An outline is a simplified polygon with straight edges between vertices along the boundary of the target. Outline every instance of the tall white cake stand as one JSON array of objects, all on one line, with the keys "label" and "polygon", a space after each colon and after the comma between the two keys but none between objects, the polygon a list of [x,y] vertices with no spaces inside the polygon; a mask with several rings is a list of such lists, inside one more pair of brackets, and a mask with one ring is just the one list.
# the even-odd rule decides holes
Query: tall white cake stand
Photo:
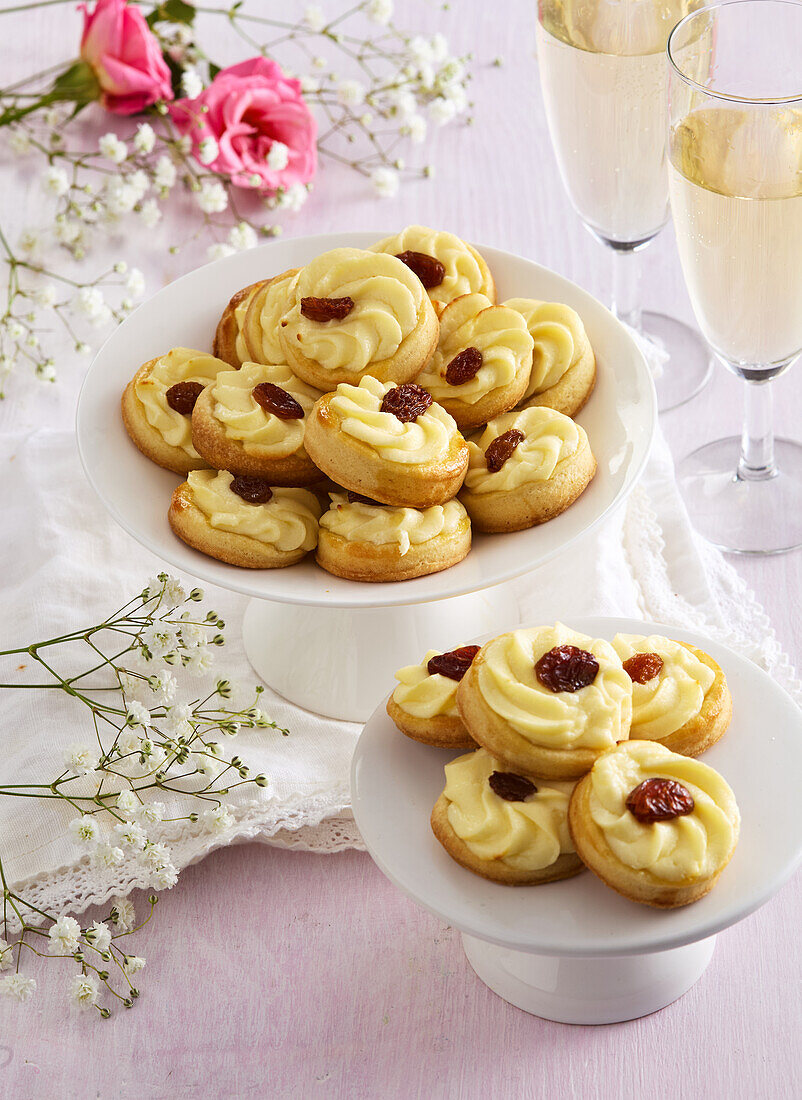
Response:
[{"label": "tall white cake stand", "polygon": [[473,550],[460,565],[441,573],[399,583],[361,584],[335,578],[309,560],[287,569],[255,571],[236,568],[200,554],[176,538],[166,523],[170,494],[180,479],[150,462],[131,444],[122,424],[119,407],[122,390],[141,364],[177,345],[210,349],[216,324],[228,299],[238,288],[307,262],[326,249],[347,245],[367,248],[380,234],[354,232],[277,242],[209,264],[172,283],[138,308],[108,339],[90,367],[78,402],[77,441],[86,474],[109,512],[122,527],[165,562],[198,578],[253,597],[244,616],[243,635],[248,658],[259,675],[284,697],[311,710],[340,719],[365,720],[372,709],[378,692],[398,666],[429,647],[446,648],[493,629],[499,621],[515,621],[516,607],[508,589],[496,586],[539,566],[603,522],[632,490],[645,465],[656,422],[654,387],[645,361],[625,329],[600,303],[571,282],[523,258],[480,246],[495,277],[499,299],[522,296],[567,303],[581,314],[598,359],[598,383],[579,420],[587,430],[599,466],[595,479],[578,501],[562,515],[541,527],[511,535],[475,536]]},{"label": "tall white cake stand", "polygon": [[510,888],[481,878],[455,864],[432,834],[428,818],[444,784],[443,765],[457,755],[413,742],[398,732],[381,705],[370,718],[357,744],[352,767],[352,803],[356,823],[373,859],[391,881],[420,905],[462,932],[465,953],[476,974],[498,995],[522,1009],[547,1019],[576,1024],[611,1023],[647,1015],[676,1000],[700,978],[713,955],[716,934],[763,906],[789,877],[802,858],[802,819],[798,805],[798,778],[802,771],[802,715],[792,699],[754,664],[696,633],[630,619],[592,618],[572,620],[570,626],[591,635],[612,638],[616,632],[664,634],[702,647],[718,661],[727,675],[733,698],[733,720],[724,738],[704,755],[703,760],[721,772],[734,791],[742,814],[741,836],[733,858],[711,893],[692,905],[676,910],[657,910],[620,897],[589,872],[564,881],[533,887]]}]

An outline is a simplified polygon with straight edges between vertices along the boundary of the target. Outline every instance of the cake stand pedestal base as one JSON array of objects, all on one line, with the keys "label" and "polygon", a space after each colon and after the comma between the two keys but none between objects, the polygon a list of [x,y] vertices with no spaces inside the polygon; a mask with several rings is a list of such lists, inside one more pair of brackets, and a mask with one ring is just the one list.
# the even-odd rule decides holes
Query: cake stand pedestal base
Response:
[{"label": "cake stand pedestal base", "polygon": [[444,650],[463,644],[468,639],[498,631],[498,623],[516,624],[520,619],[517,603],[506,584],[485,591],[422,604],[381,607],[340,608],[323,605],[309,606],[255,599],[248,604],[243,621],[243,638],[247,657],[258,675],[283,697],[304,708],[332,718],[365,722],[375,708],[377,700],[387,691],[398,668],[420,659],[429,648]]},{"label": "cake stand pedestal base", "polygon": [[573,957],[540,955],[502,947],[463,933],[463,945],[469,962],[476,974],[491,990],[510,1003],[534,1015],[558,1022],[576,1024],[607,1024],[643,1017],[666,1006],[681,996],[701,977],[713,955],[716,937],[710,937],[681,947],[655,953],[607,957]]}]

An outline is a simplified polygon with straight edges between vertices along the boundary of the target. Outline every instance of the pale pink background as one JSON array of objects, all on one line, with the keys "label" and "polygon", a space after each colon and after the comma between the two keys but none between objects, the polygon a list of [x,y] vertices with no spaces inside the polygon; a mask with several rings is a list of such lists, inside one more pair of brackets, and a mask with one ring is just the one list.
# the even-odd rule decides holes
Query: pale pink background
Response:
[{"label": "pale pink background", "polygon": [[[547,1023],[511,1007],[492,995],[469,970],[458,935],[399,894],[364,854],[308,855],[253,845],[222,851],[183,873],[178,889],[162,896],[151,930],[137,938],[137,949],[148,958],[139,1005],[104,1022],[67,1012],[62,985],[43,974],[35,1001],[16,1009],[0,1001],[0,1094],[20,1098],[263,1096],[273,1098],[539,1097],[562,1098],[791,1098],[802,1094],[798,1040],[801,1018],[800,878],[757,914],[720,936],[713,963],[700,982],[680,1001],[649,1018],[608,1027],[584,1028]],[[358,177],[326,165],[305,211],[285,220],[285,233],[304,234],[354,227],[383,229],[415,221],[446,226],[472,239],[517,251],[565,274],[605,299],[609,283],[606,256],[580,226],[562,191],[545,128],[534,57],[534,2],[509,0],[492,8],[479,0],[462,0],[446,15],[423,0],[407,0],[401,17],[411,29],[444,29],[456,50],[474,49],[475,126],[434,131],[422,155],[437,167],[434,181],[406,186],[393,202],[376,201]],[[763,561],[736,561],[737,568],[759,594],[786,648],[798,664],[802,648],[799,600],[802,554]],[[20,76],[26,55],[43,66],[66,55],[64,43],[77,39],[77,21],[68,8],[5,18],[4,83]],[[720,368],[711,387],[693,403],[663,419],[675,453],[739,428],[739,384]],[[644,303],[691,316],[670,229],[644,255]],[[5,218],[20,226],[37,217],[38,195],[4,172]],[[779,428],[800,434],[799,367],[776,385]],[[34,427],[42,396],[21,386],[17,400],[0,406],[0,429]],[[155,264],[123,248],[122,254],[162,282],[181,272],[188,259],[167,257]],[[48,419],[72,417],[74,385],[47,393]],[[505,59],[501,70],[486,65],[497,54]]]}]

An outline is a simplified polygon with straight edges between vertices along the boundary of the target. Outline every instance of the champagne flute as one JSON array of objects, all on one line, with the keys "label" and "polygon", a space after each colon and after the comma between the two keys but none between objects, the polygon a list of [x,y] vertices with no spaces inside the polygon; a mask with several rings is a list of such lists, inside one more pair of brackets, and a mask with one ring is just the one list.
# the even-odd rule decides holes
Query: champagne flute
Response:
[{"label": "champagne flute", "polygon": [[613,251],[612,309],[619,318],[663,345],[670,358],[657,382],[659,410],[668,411],[695,396],[709,379],[713,366],[709,350],[696,330],[663,314],[640,311],[638,253],[659,233],[669,218],[666,155],[667,68],[664,51],[670,30],[687,12],[699,6],[702,0],[538,0],[537,44],[539,68],[549,130],[563,181],[572,203],[590,232]]},{"label": "champagne flute", "polygon": [[745,419],[742,435],[706,444],[680,463],[677,476],[693,522],[706,539],[726,550],[751,554],[779,553],[802,545],[802,444],[773,438],[771,381],[786,370],[802,352],[802,4],[789,0],[730,0],[689,14],[669,36],[669,180],[672,211],[683,272],[700,327],[718,359],[745,382]]}]

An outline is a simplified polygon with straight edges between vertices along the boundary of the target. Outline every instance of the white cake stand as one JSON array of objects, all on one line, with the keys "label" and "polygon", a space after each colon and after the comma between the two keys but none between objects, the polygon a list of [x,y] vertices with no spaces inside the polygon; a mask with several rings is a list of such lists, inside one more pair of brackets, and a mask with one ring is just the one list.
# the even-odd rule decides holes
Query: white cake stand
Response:
[{"label": "white cake stand", "polygon": [[568,303],[581,314],[600,365],[597,388],[578,419],[586,429],[598,461],[598,473],[582,497],[562,515],[539,528],[504,536],[476,536],[470,556],[449,571],[401,583],[361,584],[332,577],[309,560],[288,569],[253,571],[226,565],[191,549],[173,535],[166,520],[170,495],[180,478],[150,463],[129,441],[118,412],[121,392],[140,365],[175,345],[211,349],[215,326],[229,297],[242,286],[303,264],[324,250],[345,245],[366,247],[382,235],[354,232],[277,242],[209,264],[172,283],[138,308],[108,339],[90,367],[78,402],[77,443],[86,474],[113,518],[138,541],[169,564],[199,578],[252,597],[244,618],[243,633],[248,659],[262,678],[288,700],[332,717],[364,721],[394,670],[427,647],[448,648],[471,636],[493,630],[498,621],[515,621],[515,604],[507,589],[494,587],[544,563],[598,525],[628,496],[644,467],[657,420],[654,388],[646,363],[625,329],[602,305],[574,284],[526,259],[481,246],[496,280],[499,297],[525,296]]},{"label": "white cake stand", "polygon": [[383,704],[374,712],[357,744],[352,767],[352,805],[359,831],[379,868],[413,900],[462,932],[465,951],[473,970],[498,995],[522,1009],[547,1019],[576,1024],[610,1023],[644,1016],[676,1000],[699,979],[712,957],[717,933],[754,912],[782,886],[802,858],[802,816],[799,812],[798,778],[802,771],[802,714],[788,695],[752,663],[698,634],[630,619],[590,618],[570,621],[581,632],[611,638],[616,632],[659,633],[695,644],[711,654],[726,672],[733,696],[733,720],[725,737],[704,755],[704,761],[719,770],[734,790],[742,815],[741,835],[734,857],[711,893],[695,904],[677,910],[657,910],[620,897],[589,872],[568,880],[535,887],[510,888],[482,879],[454,863],[432,834],[428,816],[444,785],[443,765],[456,754],[418,744],[400,734],[386,715]]}]

